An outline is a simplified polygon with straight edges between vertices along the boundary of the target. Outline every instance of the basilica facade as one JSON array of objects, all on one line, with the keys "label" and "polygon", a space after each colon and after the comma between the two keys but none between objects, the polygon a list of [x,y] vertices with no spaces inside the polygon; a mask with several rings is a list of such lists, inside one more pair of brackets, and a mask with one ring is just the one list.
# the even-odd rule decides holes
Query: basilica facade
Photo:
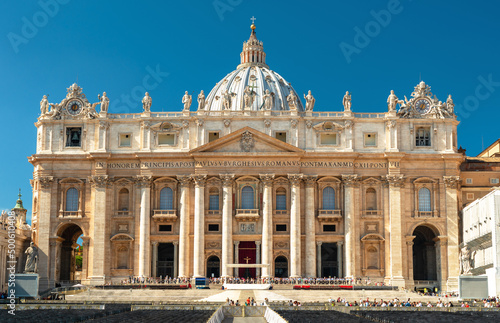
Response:
[{"label": "basilica facade", "polygon": [[[458,205],[459,168],[464,158],[457,150],[457,124],[451,96],[444,103],[434,96],[429,85],[421,82],[401,100],[391,91],[387,102],[380,102],[381,112],[357,113],[352,111],[350,93],[339,99],[340,109],[317,104],[311,91],[301,97],[283,77],[269,68],[263,46],[252,25],[250,38],[244,43],[238,67],[222,79],[206,96],[202,91],[194,100],[186,91],[179,112],[157,112],[148,93],[143,98],[143,113],[119,114],[108,111],[109,100],[104,92],[97,103],[89,102],[80,86],[72,84],[62,102],[50,104],[45,96],[41,103],[41,114],[37,122],[37,151],[29,159],[33,166],[33,240],[39,249],[39,272],[41,284],[52,286],[57,282],[79,280],[87,284],[100,284],[132,276],[175,277],[364,277],[402,287],[438,287],[443,290],[457,290],[459,270],[458,250],[459,242]],[[79,236],[83,241],[82,266],[75,265],[75,247]],[[317,107],[339,111],[320,112]]]}]

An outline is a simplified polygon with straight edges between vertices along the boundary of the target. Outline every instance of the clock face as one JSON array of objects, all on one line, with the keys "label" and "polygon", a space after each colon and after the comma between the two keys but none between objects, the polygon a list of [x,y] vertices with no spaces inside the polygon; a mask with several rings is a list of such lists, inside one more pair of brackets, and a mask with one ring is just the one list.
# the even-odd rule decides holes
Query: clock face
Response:
[{"label": "clock face", "polygon": [[80,113],[82,109],[82,105],[80,101],[76,100],[71,100],[67,105],[67,111],[72,115],[76,115]]},{"label": "clock face", "polygon": [[430,109],[430,103],[428,100],[424,99],[420,99],[415,102],[415,107],[416,111],[422,114],[428,113]]}]

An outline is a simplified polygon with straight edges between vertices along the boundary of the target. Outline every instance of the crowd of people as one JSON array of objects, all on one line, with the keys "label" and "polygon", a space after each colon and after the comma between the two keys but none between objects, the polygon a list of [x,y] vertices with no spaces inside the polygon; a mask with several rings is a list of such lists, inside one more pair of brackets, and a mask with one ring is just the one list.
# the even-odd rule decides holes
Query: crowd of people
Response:
[{"label": "crowd of people", "polygon": [[473,300],[470,305],[469,302],[462,302],[454,304],[449,300],[439,298],[437,302],[434,304],[429,301],[425,302],[419,301],[411,301],[411,297],[405,301],[397,298],[386,300],[381,299],[379,300],[375,299],[371,300],[367,298],[363,300],[355,301],[348,301],[344,298],[333,299],[333,298],[328,299],[328,303],[332,306],[376,307],[441,307],[454,307],[458,306],[463,308],[476,307],[492,308],[496,307],[500,307],[500,299],[497,297],[491,297],[481,301]]},{"label": "crowd of people", "polygon": [[215,284],[222,284],[226,283],[235,284],[280,284],[303,285],[318,285],[322,284],[327,285],[342,285],[385,286],[383,282],[372,282],[369,278],[365,279],[357,278],[338,278],[334,277],[322,278],[280,278],[276,277],[270,278],[239,278],[241,277],[215,278],[210,278],[210,283]]},{"label": "crowd of people", "polygon": [[253,297],[248,297],[246,301],[242,304],[237,300],[235,301],[228,298],[227,297],[225,305],[230,306],[265,306],[269,305],[269,301],[268,298],[265,298],[263,302],[258,303]]}]

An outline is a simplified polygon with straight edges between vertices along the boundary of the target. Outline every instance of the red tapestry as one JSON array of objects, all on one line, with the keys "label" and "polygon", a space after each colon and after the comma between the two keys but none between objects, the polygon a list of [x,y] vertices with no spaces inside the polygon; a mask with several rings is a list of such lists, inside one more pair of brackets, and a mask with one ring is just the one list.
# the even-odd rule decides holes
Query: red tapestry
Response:
[{"label": "red tapestry", "polygon": [[[256,245],[254,241],[240,241],[239,246],[239,253],[238,262],[241,264],[256,264]],[[243,278],[247,278],[247,276],[250,278],[256,278],[256,268],[239,268],[239,277]]]}]

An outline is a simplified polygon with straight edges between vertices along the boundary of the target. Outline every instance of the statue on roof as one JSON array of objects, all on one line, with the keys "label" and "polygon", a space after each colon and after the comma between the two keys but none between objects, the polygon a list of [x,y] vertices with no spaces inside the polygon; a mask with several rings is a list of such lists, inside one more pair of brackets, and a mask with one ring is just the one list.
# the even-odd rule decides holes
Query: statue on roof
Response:
[{"label": "statue on roof", "polygon": [[343,101],[344,111],[351,111],[351,96],[349,92],[347,90],[346,93],[343,98]]},{"label": "statue on roof", "polygon": [[40,103],[40,107],[41,113],[42,116],[46,115],[49,111],[49,107],[50,107],[49,103],[47,99],[47,95],[44,95]]},{"label": "statue on roof", "polygon": [[222,104],[223,110],[231,110],[232,100],[233,93],[229,93],[229,92],[227,89],[222,92]]},{"label": "statue on roof", "polygon": [[311,93],[311,91],[309,90],[307,95],[304,94],[304,98],[306,99],[306,111],[313,111],[313,110],[315,103],[315,99]]},{"label": "statue on roof", "polygon": [[143,108],[144,112],[150,112],[150,110],[152,103],[152,99],[149,94],[150,93],[146,92],[144,98],[142,100]]},{"label": "statue on roof", "polygon": [[293,89],[287,97],[287,100],[289,107],[291,111],[296,111],[297,109],[298,103],[297,101],[298,97],[294,94]]},{"label": "statue on roof", "polygon": [[388,106],[388,110],[389,112],[394,111],[396,111],[396,107],[399,102],[399,101],[398,97],[394,94],[394,90],[391,90],[390,94],[387,100]]},{"label": "statue on roof", "polygon": [[107,112],[108,110],[109,103],[109,99],[106,94],[106,92],[103,92],[103,94],[101,97],[98,93],[98,98],[100,102],[100,112]]},{"label": "statue on roof", "polygon": [[270,89],[266,89],[265,93],[263,96],[263,109],[266,110],[272,110],[274,104],[273,99],[273,94],[268,90]]},{"label": "statue on roof", "polygon": [[205,97],[204,92],[202,89],[200,93],[198,96],[198,110],[203,110],[205,106]]},{"label": "statue on roof", "polygon": [[192,96],[188,94],[188,91],[185,91],[185,93],[183,97],[182,98],[182,102],[184,105],[184,111],[189,111],[191,103],[192,103]]},{"label": "statue on roof", "polygon": [[454,103],[451,94],[450,94],[447,99],[446,102],[446,107],[449,114],[452,115],[454,114]]},{"label": "statue on roof", "polygon": [[255,93],[254,91],[250,89],[250,86],[246,86],[244,92],[243,98],[244,102],[244,109],[246,110],[250,110],[253,104],[255,97]]}]

